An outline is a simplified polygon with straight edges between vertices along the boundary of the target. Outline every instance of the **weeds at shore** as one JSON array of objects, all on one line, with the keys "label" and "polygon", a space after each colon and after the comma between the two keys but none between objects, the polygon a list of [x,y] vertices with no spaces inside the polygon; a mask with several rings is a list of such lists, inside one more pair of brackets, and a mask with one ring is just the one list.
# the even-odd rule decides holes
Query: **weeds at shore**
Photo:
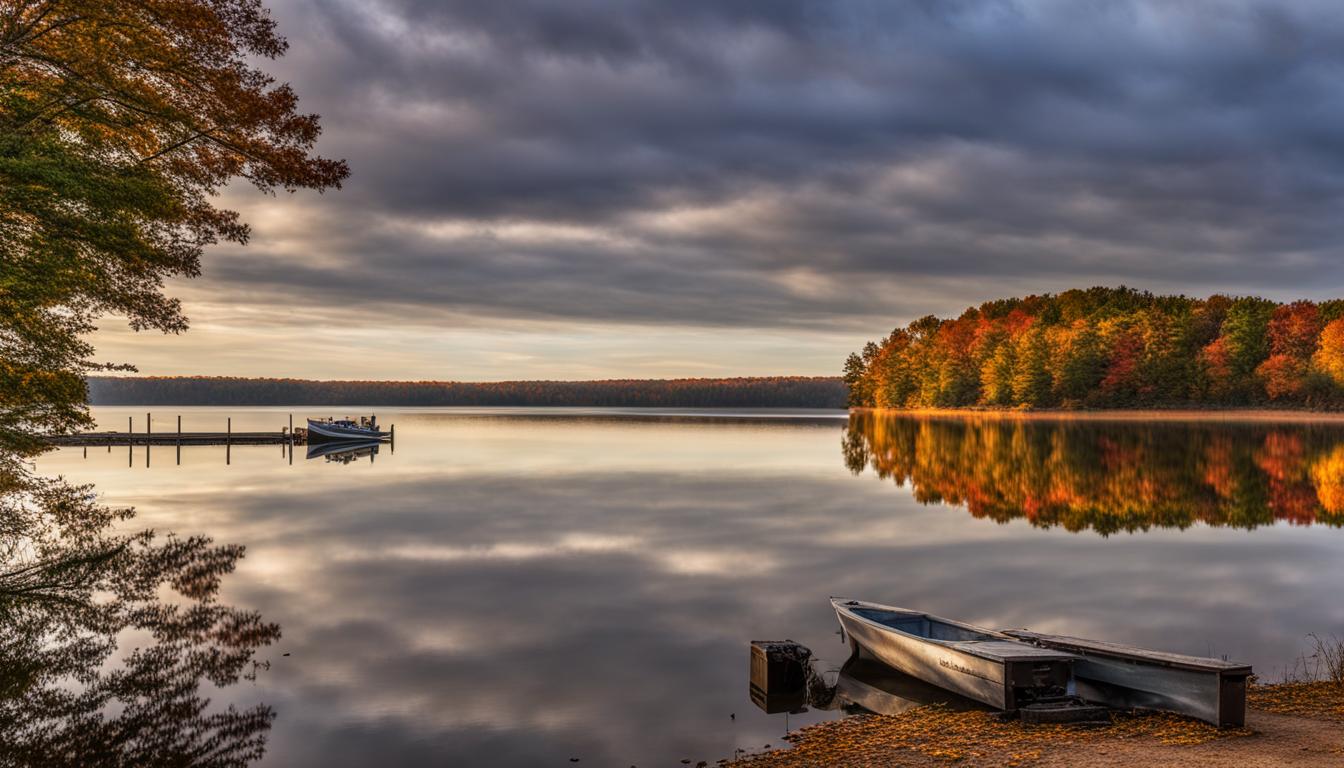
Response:
[{"label": "weeds at shore", "polygon": [[1311,657],[1315,662],[1315,673],[1317,677],[1340,687],[1344,688],[1344,640],[1332,635],[1324,639],[1314,633],[1308,635],[1314,646]]}]

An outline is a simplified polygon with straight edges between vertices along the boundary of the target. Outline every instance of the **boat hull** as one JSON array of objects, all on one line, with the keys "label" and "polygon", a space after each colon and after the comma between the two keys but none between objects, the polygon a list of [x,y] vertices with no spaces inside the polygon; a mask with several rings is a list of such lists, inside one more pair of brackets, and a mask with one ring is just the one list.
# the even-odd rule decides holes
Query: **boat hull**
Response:
[{"label": "boat hull", "polygon": [[309,440],[347,441],[352,440],[381,440],[387,437],[389,433],[355,427],[347,427],[308,419],[308,432]]},{"label": "boat hull", "polygon": [[1010,636],[1049,648],[1067,651],[1080,657],[1073,667],[1077,694],[1086,700],[1122,709],[1140,708],[1173,712],[1190,716],[1221,727],[1241,727],[1245,725],[1246,681],[1252,671],[1251,666],[1215,659],[1177,655],[1106,642],[1019,630],[1006,630]]},{"label": "boat hull", "polygon": [[1009,709],[1004,665],[947,647],[929,643],[900,633],[886,630],[849,612],[836,611],[840,623],[851,644],[855,644],[883,663],[901,672],[936,686],[999,709]]},{"label": "boat hull", "polygon": [[[1003,634],[888,606],[833,599],[832,603],[842,628],[854,648],[861,648],[878,660],[896,670],[967,698],[1000,709],[1015,710],[1032,691],[1063,690],[1068,684],[1073,654],[1043,649],[1013,639]],[[928,619],[980,636],[975,641],[943,642],[904,632],[860,614],[856,609],[893,612],[908,615],[911,621]]]}]

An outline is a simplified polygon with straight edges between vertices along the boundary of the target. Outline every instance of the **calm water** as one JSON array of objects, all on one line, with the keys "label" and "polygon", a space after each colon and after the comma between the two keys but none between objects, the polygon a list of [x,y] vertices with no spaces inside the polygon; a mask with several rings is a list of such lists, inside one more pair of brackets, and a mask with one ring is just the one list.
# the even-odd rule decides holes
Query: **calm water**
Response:
[{"label": "calm water", "polygon": [[[1344,439],[1344,429],[1285,425],[1207,425],[854,418],[838,413],[534,410],[378,410],[381,421],[397,424],[397,446],[345,463],[258,447],[205,448],[154,448],[146,468],[145,449],[63,449],[41,458],[40,471],[95,484],[109,504],[136,506],[135,524],[247,546],[247,556],[225,583],[223,599],[282,625],[284,639],[260,655],[273,664],[256,679],[213,693],[216,703],[270,703],[278,713],[264,764],[278,766],[462,765],[656,765],[730,757],[736,749],[778,744],[786,728],[837,715],[766,716],[748,699],[748,640],[792,638],[811,647],[832,670],[845,656],[826,597],[844,595],[915,607],[984,625],[1056,631],[1251,662],[1263,676],[1278,677],[1302,651],[1306,632],[1344,634]],[[171,431],[180,412],[187,430],[217,430],[231,414],[234,430],[279,429],[291,409],[164,409],[154,430]],[[124,428],[128,414],[142,429],[145,409],[100,408],[95,414],[106,428]],[[338,408],[295,415],[343,415],[369,409]]]}]

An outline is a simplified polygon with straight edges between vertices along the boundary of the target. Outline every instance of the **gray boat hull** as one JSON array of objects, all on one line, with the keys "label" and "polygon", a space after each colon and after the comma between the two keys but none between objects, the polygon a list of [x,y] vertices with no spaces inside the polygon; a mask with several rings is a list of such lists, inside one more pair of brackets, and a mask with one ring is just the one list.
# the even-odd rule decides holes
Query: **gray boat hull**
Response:
[{"label": "gray boat hull", "polygon": [[[832,599],[840,625],[852,643],[892,668],[936,686],[999,709],[1010,710],[1020,706],[1025,691],[1064,688],[1068,683],[1073,654],[1045,649],[1015,640],[1003,634],[913,611],[870,603]],[[862,615],[874,611],[902,613],[913,629],[921,622],[933,622],[964,638],[936,639],[931,632],[908,632]]]},{"label": "gray boat hull", "polygon": [[1086,700],[1121,709],[1141,708],[1173,712],[1190,716],[1221,727],[1241,727],[1245,725],[1246,683],[1253,669],[1248,665],[1216,659],[1178,655],[1107,642],[1018,630],[1005,630],[1006,634],[1041,646],[1077,654],[1080,658],[1073,666],[1077,694]]}]

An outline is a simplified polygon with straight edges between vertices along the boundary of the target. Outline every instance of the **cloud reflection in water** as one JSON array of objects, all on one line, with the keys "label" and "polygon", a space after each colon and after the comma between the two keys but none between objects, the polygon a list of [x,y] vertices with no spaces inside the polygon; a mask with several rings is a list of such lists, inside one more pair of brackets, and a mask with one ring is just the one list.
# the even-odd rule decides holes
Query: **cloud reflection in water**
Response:
[{"label": "cloud reflection in water", "polygon": [[[248,545],[249,556],[225,588],[230,602],[257,608],[285,627],[285,640],[258,686],[239,695],[270,702],[279,712],[265,765],[535,765],[580,756],[585,764],[648,764],[729,757],[735,749],[779,742],[781,724],[752,708],[746,688],[747,640],[792,637],[837,667],[845,655],[825,598],[838,593],[914,606],[981,624],[1064,631],[1192,653],[1228,653],[1272,676],[1299,651],[1302,634],[1344,630],[1344,610],[1333,594],[1344,575],[1344,532],[1329,527],[1175,528],[1106,537],[1036,527],[1010,517],[1000,526],[936,504],[924,505],[867,470],[852,478],[838,450],[846,431],[843,419],[735,420],[491,417],[431,412],[379,413],[399,426],[397,453],[380,454],[376,466],[284,465],[276,460],[199,461],[188,471],[158,465],[147,471],[68,451],[44,460],[44,470],[96,477],[110,498],[137,503],[143,520],[164,530],[199,531]],[[813,713],[791,719],[794,726],[834,713]]]}]

